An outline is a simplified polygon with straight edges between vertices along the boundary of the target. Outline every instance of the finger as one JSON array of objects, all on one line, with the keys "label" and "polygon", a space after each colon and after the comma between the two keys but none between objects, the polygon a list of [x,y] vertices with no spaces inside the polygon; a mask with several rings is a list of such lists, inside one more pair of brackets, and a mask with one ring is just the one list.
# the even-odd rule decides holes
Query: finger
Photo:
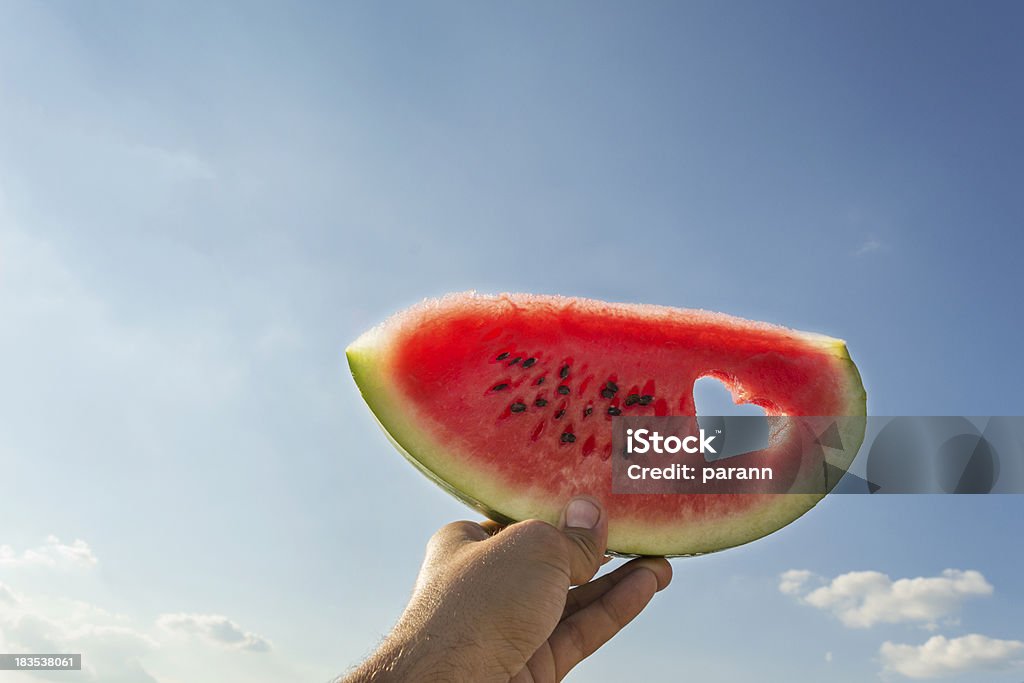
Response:
[{"label": "finger", "polygon": [[570,583],[574,585],[585,583],[593,577],[601,566],[607,544],[607,515],[597,500],[586,496],[580,496],[571,500],[561,514],[559,525],[567,541],[566,546]]},{"label": "finger", "polygon": [[656,575],[659,591],[663,589],[670,583],[672,576],[672,569],[670,563],[663,558],[643,557],[634,559],[595,580],[572,589],[568,593],[562,619],[567,617],[586,607],[605,594],[613,587],[618,584],[632,572],[641,567],[651,570]]},{"label": "finger", "polygon": [[537,650],[526,663],[522,670],[510,679],[509,683],[532,683],[554,681],[556,675],[554,662],[549,645],[545,641]]},{"label": "finger", "polygon": [[658,576],[645,566],[631,572],[598,599],[561,622],[556,628],[549,639],[557,673],[556,680],[561,680],[570,670],[609,640],[639,614],[650,601],[658,590]]}]

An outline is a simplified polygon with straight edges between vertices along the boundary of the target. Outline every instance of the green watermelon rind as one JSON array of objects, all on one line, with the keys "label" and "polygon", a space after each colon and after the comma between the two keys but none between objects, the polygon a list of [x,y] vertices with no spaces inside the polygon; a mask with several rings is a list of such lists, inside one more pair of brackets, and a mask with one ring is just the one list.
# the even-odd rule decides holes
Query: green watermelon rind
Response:
[{"label": "green watermelon rind", "polygon": [[[353,344],[346,351],[346,356],[352,376],[360,390],[364,399],[370,407],[373,417],[395,449],[418,470],[446,492],[491,520],[504,524],[510,524],[518,521],[494,509],[466,493],[434,472],[407,449],[393,431],[410,434],[410,439],[415,441],[414,430],[408,426],[404,429],[396,425],[397,420],[391,421],[391,427],[385,424],[380,415],[389,412],[385,405],[386,399],[381,400],[384,392],[374,392],[371,387],[382,383],[373,371],[375,365],[373,355]],[[400,415],[403,411],[392,411]]]}]

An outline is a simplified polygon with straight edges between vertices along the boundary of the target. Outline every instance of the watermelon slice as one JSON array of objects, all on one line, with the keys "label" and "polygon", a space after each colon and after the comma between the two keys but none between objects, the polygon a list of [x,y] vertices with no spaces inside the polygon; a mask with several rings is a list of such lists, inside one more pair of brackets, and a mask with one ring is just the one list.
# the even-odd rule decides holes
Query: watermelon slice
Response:
[{"label": "watermelon slice", "polygon": [[[710,552],[756,540],[796,520],[826,494],[730,494],[611,493],[611,422],[615,415],[694,415],[694,381],[709,375],[726,384],[736,402],[761,405],[768,415],[865,416],[866,396],[858,371],[841,340],[710,312],[537,295],[486,296],[468,293],[430,300],[398,314],[361,336],[345,351],[353,375],[363,397],[392,442],[422,472],[458,498],[500,523],[536,517],[553,523],[570,497],[584,492],[601,500],[609,512],[609,549],[620,554],[689,555]],[[852,460],[863,438],[863,422],[848,422],[841,437]]]}]

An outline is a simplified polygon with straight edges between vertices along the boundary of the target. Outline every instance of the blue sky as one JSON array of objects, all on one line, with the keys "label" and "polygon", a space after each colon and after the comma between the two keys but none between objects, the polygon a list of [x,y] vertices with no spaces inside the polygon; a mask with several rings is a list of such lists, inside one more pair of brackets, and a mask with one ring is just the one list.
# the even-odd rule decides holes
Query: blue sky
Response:
[{"label": "blue sky", "polygon": [[[547,292],[712,309],[844,337],[862,370],[873,414],[1020,414],[1024,207],[1023,11],[1016,3],[591,3],[536,6],[385,3],[92,4],[12,2],[0,6],[0,635],[0,648],[51,646],[83,650],[95,681],[325,680],[368,652],[404,604],[429,533],[468,512],[409,468],[379,434],[342,364],[341,351],[361,330],[422,297],[460,290]],[[1023,596],[1020,497],[868,497],[839,496],[769,539],[712,557],[675,561],[676,583],[611,647],[580,668],[575,680],[610,681],[669,672],[697,680],[858,681],[950,673],[952,682],[1020,683]],[[1001,656],[935,667],[936,655],[972,633]],[[922,595],[880,577],[931,579]],[[780,591],[780,575],[802,569],[801,580]],[[946,570],[980,573],[974,583]]]}]

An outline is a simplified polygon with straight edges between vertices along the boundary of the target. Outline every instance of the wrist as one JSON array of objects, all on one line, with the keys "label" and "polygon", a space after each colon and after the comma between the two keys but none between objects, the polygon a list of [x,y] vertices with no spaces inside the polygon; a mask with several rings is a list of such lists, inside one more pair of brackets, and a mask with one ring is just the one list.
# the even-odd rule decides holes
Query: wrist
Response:
[{"label": "wrist", "polygon": [[375,653],[350,674],[340,679],[345,683],[403,683],[411,681],[430,683],[476,683],[485,679],[482,663],[467,652],[467,648],[455,645],[444,638],[426,633],[419,633],[403,637],[389,636]]}]

